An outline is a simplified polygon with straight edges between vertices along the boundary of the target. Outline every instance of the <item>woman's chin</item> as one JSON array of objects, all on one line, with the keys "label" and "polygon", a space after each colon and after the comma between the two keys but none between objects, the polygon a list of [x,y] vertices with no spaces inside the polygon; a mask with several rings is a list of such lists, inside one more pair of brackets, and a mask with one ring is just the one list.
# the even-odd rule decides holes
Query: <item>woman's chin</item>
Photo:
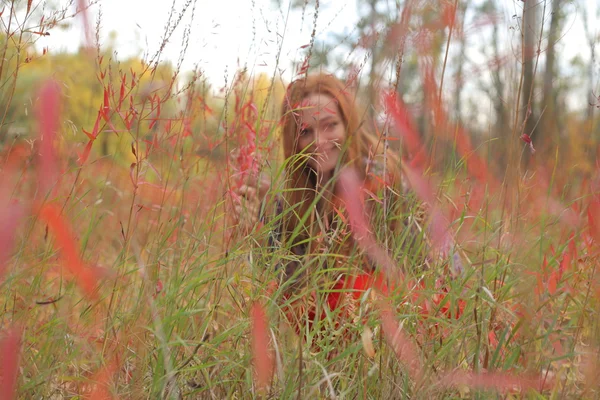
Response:
[{"label": "woman's chin", "polygon": [[327,177],[327,179],[329,179],[334,176],[333,175],[335,171],[335,164],[331,166],[327,165],[328,166],[321,165],[317,168],[312,168],[313,170],[317,175],[318,176],[323,177]]},{"label": "woman's chin", "polygon": [[335,171],[337,164],[337,158],[330,158],[328,157],[323,159],[317,163],[317,162],[309,166],[319,175],[332,175]]}]

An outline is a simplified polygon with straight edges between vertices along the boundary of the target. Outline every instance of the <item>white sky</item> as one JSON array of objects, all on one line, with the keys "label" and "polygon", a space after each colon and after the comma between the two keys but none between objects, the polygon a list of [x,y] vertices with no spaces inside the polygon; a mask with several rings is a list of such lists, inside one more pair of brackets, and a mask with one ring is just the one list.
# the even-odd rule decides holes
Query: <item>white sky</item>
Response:
[{"label": "white sky", "polygon": [[[279,47],[283,41],[279,67],[287,72],[283,75],[288,79],[291,75],[291,60],[299,61],[304,51],[300,47],[309,43],[314,15],[314,0],[309,0],[302,25],[300,11],[287,14],[290,0],[281,0],[281,9],[271,0],[198,0],[192,22],[190,9],[183,17],[183,23],[175,32],[163,54],[175,63],[182,48],[181,37],[185,26],[191,23],[191,33],[187,55],[182,70],[191,70],[197,63],[214,87],[223,86],[226,69],[230,79],[240,63],[245,63],[256,72],[265,71],[270,75],[274,72]],[[120,59],[133,55],[142,55],[144,51],[154,54],[159,45],[173,0],[101,0],[102,17],[101,22],[102,41],[106,45],[111,30],[117,33],[115,47]],[[587,63],[589,51],[585,40],[581,15],[581,4],[586,3],[590,11],[590,26],[599,34],[600,21],[596,13],[598,0],[571,0],[562,5],[568,10],[568,19],[565,23],[564,36],[560,42],[559,61],[563,65],[578,53]],[[317,39],[324,39],[333,33],[342,34],[350,32],[357,21],[356,0],[321,0],[317,24]],[[67,31],[54,30],[49,37],[42,38],[38,45],[48,46],[51,51],[69,50],[75,51],[83,39],[81,24],[77,23]],[[522,7],[523,2],[515,0],[501,0],[505,7],[504,20],[506,28],[515,22],[510,16]],[[94,27],[99,7],[95,6],[90,10]],[[184,0],[174,0],[178,11]],[[477,43],[477,32],[473,32],[475,37],[470,40]]]},{"label": "white sky", "polygon": [[[218,86],[223,85],[226,68],[231,78],[238,66],[238,62],[245,63],[256,72],[263,71],[273,74],[279,47],[283,41],[280,63],[280,67],[289,70],[291,60],[300,58],[302,51],[300,47],[310,42],[314,6],[307,6],[304,27],[301,26],[301,13],[290,13],[286,27],[287,0],[283,0],[282,10],[271,0],[220,0],[214,1],[198,0],[191,28],[191,33],[187,55],[183,65],[183,70],[192,70],[197,63],[211,82]],[[172,4],[172,0],[151,1],[147,0],[101,0],[102,19],[101,26],[104,43],[108,43],[108,36],[111,31],[117,32],[116,45],[120,59],[134,54],[141,55],[146,51],[153,55],[160,43]],[[330,0],[321,0],[318,19],[318,37],[333,31],[341,32],[354,24],[357,18],[354,1],[349,2]],[[67,31],[57,31],[38,43],[51,49],[76,51],[82,40],[81,25],[77,23]],[[164,53],[167,58],[176,62],[182,47],[183,29],[190,23],[191,10],[188,10],[181,25],[175,32]],[[99,8],[95,5],[91,10],[95,20]],[[175,0],[177,11],[185,1]],[[257,35],[253,41],[253,29]]]}]

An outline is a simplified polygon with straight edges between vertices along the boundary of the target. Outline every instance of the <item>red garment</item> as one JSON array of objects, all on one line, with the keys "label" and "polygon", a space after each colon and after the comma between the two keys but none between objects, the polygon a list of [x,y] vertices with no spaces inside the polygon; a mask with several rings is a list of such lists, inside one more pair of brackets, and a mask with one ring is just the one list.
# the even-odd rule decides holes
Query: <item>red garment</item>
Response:
[{"label": "red garment", "polygon": [[[389,288],[385,281],[383,274],[376,275],[364,273],[356,276],[348,276],[344,279],[339,279],[332,288],[331,292],[327,294],[326,303],[329,310],[322,310],[319,318],[322,322],[327,316],[327,311],[339,311],[339,321],[335,324],[338,325],[343,319],[353,319],[352,310],[358,307],[361,297],[370,289],[375,290],[385,295],[389,294]],[[286,313],[287,319],[299,335],[305,331],[304,323],[308,322],[308,329],[311,330],[317,315],[317,310],[316,293],[312,292],[309,299],[298,300],[288,306]]]}]

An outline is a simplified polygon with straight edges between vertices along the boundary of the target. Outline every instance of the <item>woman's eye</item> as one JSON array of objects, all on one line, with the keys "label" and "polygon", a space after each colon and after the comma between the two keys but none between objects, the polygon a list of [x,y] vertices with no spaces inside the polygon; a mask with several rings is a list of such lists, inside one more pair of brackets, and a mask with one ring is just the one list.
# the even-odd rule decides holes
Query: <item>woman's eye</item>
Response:
[{"label": "woman's eye", "polygon": [[333,122],[328,124],[327,123],[326,129],[329,130],[333,129],[337,126],[337,122]]},{"label": "woman's eye", "polygon": [[304,128],[299,131],[299,135],[302,136],[308,135],[312,134],[312,128],[307,127],[305,128]]}]

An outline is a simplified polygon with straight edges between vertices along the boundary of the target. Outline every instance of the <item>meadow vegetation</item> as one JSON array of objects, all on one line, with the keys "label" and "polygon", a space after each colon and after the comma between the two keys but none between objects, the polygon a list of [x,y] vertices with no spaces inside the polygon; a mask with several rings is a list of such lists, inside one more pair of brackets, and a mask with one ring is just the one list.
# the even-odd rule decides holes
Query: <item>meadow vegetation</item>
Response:
[{"label": "meadow vegetation", "polygon": [[[264,200],[264,211],[273,210],[289,160],[282,159],[279,137],[279,109],[289,80],[278,74],[254,74],[243,66],[223,88],[212,87],[201,71],[181,71],[181,63],[162,61],[160,54],[119,60],[108,43],[100,43],[101,20],[95,22],[87,1],[72,1],[53,10],[32,1],[3,1],[0,54],[0,399],[119,398],[425,398],[597,398],[600,392],[599,256],[600,248],[600,184],[596,157],[600,128],[592,76],[585,112],[566,110],[570,76],[547,59],[556,50],[571,2],[539,1],[535,33],[525,21],[535,13],[530,2],[515,2],[516,46],[503,57],[497,3],[398,1],[390,15],[373,0],[350,49],[341,44],[327,51],[314,34],[294,68],[294,78],[326,68],[345,80],[382,144],[401,153],[405,180],[412,190],[403,199],[405,207],[390,213],[391,189],[375,193],[350,185],[346,207],[338,211],[342,220],[356,221],[365,203],[381,205],[368,223],[388,261],[404,275],[390,296],[370,292],[358,299],[360,319],[347,320],[323,304],[327,289],[317,285],[325,271],[314,271],[315,261],[303,265],[313,276],[306,289],[293,298],[284,295],[276,264],[293,259],[289,248],[264,246],[282,215],[264,220],[249,231],[240,229],[231,215],[236,200],[232,188],[263,174],[271,179],[271,189]],[[84,22],[86,42],[77,54],[59,53],[34,46],[37,39],[78,17]],[[286,305],[313,294],[327,316],[299,336],[286,320]],[[493,53],[482,65],[467,64],[464,45],[484,28]],[[174,11],[164,31],[165,45],[185,14],[205,5],[189,0]],[[489,77],[474,96],[457,89],[476,75],[476,68],[486,68]],[[490,107],[483,126],[466,106],[488,94]],[[446,236],[455,239],[459,248],[438,258],[425,256]],[[298,11],[317,28],[319,1],[298,4]],[[365,60],[353,63],[323,58],[325,53],[342,55],[357,51]],[[338,255],[321,243],[314,260],[335,260]],[[380,228],[393,221],[409,221],[392,233]],[[428,217],[417,216],[426,202]]]}]

